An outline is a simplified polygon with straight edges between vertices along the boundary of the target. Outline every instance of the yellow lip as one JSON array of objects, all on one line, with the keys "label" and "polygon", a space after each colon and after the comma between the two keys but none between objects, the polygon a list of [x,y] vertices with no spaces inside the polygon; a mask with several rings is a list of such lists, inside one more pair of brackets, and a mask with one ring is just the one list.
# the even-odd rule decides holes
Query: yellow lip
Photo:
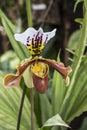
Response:
[{"label": "yellow lip", "polygon": [[47,71],[47,67],[48,69],[47,64],[40,62],[35,62],[35,63],[31,65],[31,71],[38,76],[42,78],[46,75]]}]

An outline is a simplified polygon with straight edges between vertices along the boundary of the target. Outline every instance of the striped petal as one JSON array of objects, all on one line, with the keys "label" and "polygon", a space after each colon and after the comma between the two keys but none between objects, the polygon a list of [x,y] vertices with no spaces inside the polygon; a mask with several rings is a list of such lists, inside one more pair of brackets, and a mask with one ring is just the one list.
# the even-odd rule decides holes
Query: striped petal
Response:
[{"label": "striped petal", "polygon": [[29,28],[24,32],[20,34],[15,34],[14,36],[17,41],[19,41],[26,46],[29,51],[29,53],[33,56],[39,56],[42,52],[42,51],[47,43],[51,38],[55,36],[56,30],[55,28],[53,31],[44,33],[42,28],[40,28],[37,30],[35,30],[35,29],[31,27]]},{"label": "striped petal", "polygon": [[[45,43],[46,44],[51,38],[55,36],[56,30],[55,28],[53,31],[44,33],[42,28],[40,28],[37,30],[35,30],[35,29],[31,27],[27,29],[22,33],[20,34],[15,34],[14,36],[16,40],[20,42],[26,46],[27,46],[28,43],[29,45],[32,44],[32,38],[34,41],[38,39],[38,36],[42,42],[43,43]],[[36,37],[37,37],[37,38],[36,39]]]}]

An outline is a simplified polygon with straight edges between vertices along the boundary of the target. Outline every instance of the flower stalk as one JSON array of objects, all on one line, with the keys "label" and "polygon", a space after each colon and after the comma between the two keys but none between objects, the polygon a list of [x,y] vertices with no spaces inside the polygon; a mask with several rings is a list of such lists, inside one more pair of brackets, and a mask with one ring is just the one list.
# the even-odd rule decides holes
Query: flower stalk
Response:
[{"label": "flower stalk", "polygon": [[30,97],[31,109],[31,130],[34,130],[34,97],[33,92],[33,88],[31,88],[30,91]]},{"label": "flower stalk", "polygon": [[27,88],[25,84],[24,85],[24,89],[23,89],[21,101],[19,110],[17,123],[17,129],[15,130],[20,130],[20,124],[21,120],[22,112],[24,101],[25,96],[26,92],[26,88]]}]

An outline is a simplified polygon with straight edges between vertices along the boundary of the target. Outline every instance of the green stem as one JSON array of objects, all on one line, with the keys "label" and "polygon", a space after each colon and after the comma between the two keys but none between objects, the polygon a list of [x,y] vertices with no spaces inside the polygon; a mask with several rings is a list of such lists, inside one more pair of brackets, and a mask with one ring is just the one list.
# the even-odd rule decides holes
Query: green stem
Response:
[{"label": "green stem", "polygon": [[15,130],[20,130],[20,124],[22,113],[22,112],[24,101],[25,96],[26,92],[26,85],[24,85],[24,87],[21,100],[19,111],[18,116],[17,125],[17,129]]},{"label": "green stem", "polygon": [[33,88],[31,88],[30,91],[30,96],[31,108],[31,130],[34,130],[34,113],[33,115],[34,111],[34,99],[33,92]]},{"label": "green stem", "polygon": [[32,18],[31,5],[31,1],[30,0],[26,0],[26,9],[27,13],[28,25],[30,27],[32,27]]}]

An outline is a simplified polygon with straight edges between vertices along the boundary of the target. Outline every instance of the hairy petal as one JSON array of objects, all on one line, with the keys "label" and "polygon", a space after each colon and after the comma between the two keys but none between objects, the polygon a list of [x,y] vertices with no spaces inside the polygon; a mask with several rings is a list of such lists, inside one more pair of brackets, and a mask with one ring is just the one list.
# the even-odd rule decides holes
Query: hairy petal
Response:
[{"label": "hairy petal", "polygon": [[27,67],[33,63],[35,61],[33,60],[28,60],[21,65],[17,67],[17,73],[15,74],[9,74],[5,76],[3,82],[4,86],[9,87],[18,87],[20,85],[20,81],[23,74]]}]

